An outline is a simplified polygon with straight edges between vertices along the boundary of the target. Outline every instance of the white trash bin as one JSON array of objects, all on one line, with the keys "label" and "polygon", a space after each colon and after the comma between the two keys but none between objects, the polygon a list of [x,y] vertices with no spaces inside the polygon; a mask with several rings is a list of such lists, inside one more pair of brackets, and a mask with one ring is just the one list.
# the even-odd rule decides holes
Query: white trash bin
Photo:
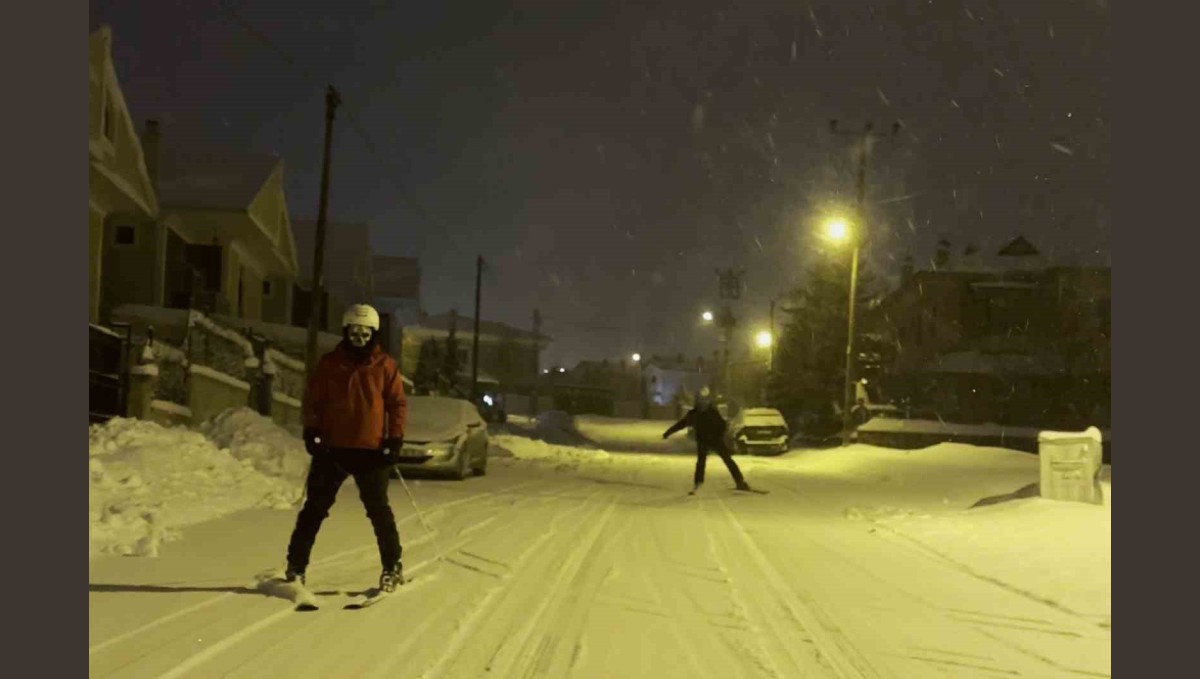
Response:
[{"label": "white trash bin", "polygon": [[1038,437],[1040,464],[1040,497],[1054,500],[1103,504],[1103,491],[1100,482],[1100,473],[1102,465],[1102,434],[1098,428],[1090,427],[1082,432],[1067,432],[1041,431]]}]

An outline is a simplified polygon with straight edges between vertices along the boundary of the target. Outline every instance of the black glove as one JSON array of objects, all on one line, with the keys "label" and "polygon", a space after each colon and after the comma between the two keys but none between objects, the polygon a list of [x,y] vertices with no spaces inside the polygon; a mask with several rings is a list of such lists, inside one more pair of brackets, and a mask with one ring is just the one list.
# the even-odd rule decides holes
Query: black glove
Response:
[{"label": "black glove", "polygon": [[396,464],[400,460],[403,443],[402,437],[392,437],[384,439],[381,447],[382,451],[386,457],[389,464]]},{"label": "black glove", "polygon": [[305,428],[303,431],[303,438],[306,450],[310,456],[315,456],[325,452],[326,449],[322,441],[319,430],[315,428]]},{"label": "black glove", "polygon": [[669,438],[670,434],[665,432],[664,432],[662,436],[663,439],[665,440]]}]

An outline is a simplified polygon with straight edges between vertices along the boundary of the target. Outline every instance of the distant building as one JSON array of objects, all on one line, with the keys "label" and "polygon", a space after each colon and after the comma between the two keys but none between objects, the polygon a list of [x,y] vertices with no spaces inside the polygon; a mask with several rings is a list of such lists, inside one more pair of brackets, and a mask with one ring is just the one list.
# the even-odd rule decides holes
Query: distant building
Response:
[{"label": "distant building", "polygon": [[[539,353],[549,346],[551,338],[543,334],[536,339],[532,332],[497,322],[484,320],[480,322],[479,345],[479,374],[499,383],[501,389],[524,393],[534,383],[534,369]],[[403,372],[411,377],[417,375],[422,346],[432,343],[434,360],[439,361],[444,354],[451,325],[455,328],[461,377],[469,379],[472,361],[474,319],[450,313],[438,315],[417,314],[417,323],[397,327],[393,332],[399,336],[397,343],[401,346],[400,359]]]},{"label": "distant building", "polygon": [[399,338],[395,329],[420,324],[422,316],[420,297],[421,272],[419,262],[416,258],[376,255],[372,259],[373,280],[372,297],[374,306],[378,309],[387,328],[385,334],[390,353],[397,354]]},{"label": "distant building", "polygon": [[688,359],[680,355],[675,357],[651,356],[644,366],[646,395],[649,401],[657,405],[670,405],[677,402],[690,403],[694,400],[695,396],[703,386],[710,386],[711,376],[705,372],[704,358]]},{"label": "distant building", "polygon": [[930,270],[906,270],[899,286],[872,313],[872,325],[883,333],[891,356],[882,369],[888,383],[936,408],[942,417],[1040,426],[1054,422],[1107,424],[1110,387],[1111,317],[1111,270],[1106,267],[1080,266],[1051,261],[1022,236],[993,252],[968,247],[960,257],[952,256],[948,242],[943,242]]},{"label": "distant building", "polygon": [[[362,223],[327,222],[324,243],[323,268],[323,312],[319,329],[339,334],[342,314],[348,305],[371,301],[373,290],[373,256],[371,246],[369,225]],[[307,327],[312,301],[312,273],[317,222],[310,220],[299,220],[294,226],[299,268],[292,314],[293,325]]]}]

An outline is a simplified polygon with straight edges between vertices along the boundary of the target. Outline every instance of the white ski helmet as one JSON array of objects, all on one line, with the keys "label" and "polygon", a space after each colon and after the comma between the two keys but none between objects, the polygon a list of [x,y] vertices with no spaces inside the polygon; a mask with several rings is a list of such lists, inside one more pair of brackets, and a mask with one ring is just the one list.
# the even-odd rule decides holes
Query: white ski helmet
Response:
[{"label": "white ski helmet", "polygon": [[355,304],[346,309],[342,318],[342,326],[357,325],[368,327],[377,332],[380,328],[380,318],[378,313],[374,308],[369,305],[363,304]]}]

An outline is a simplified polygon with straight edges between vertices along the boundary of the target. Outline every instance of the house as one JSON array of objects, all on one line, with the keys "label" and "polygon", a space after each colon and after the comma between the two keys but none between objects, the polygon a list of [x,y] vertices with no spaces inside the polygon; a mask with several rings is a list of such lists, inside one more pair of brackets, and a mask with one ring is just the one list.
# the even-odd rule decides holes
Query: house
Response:
[{"label": "house", "polygon": [[705,363],[703,358],[688,359],[681,355],[673,357],[651,356],[644,366],[646,396],[655,405],[668,405],[678,402],[690,403],[702,387],[711,384],[711,376],[705,373]]},{"label": "house", "polygon": [[[346,307],[356,303],[368,302],[373,296],[373,257],[371,248],[369,224],[328,222],[326,226],[323,261],[324,315],[318,329],[340,333],[340,319]],[[294,223],[293,230],[297,250],[299,271],[293,298],[292,323],[301,327],[307,327],[311,306],[312,274],[316,228],[316,221],[303,220]]]},{"label": "house", "polygon": [[152,175],[161,206],[161,273],[164,283],[160,305],[172,308],[190,308],[251,321],[288,324],[292,317],[295,281],[300,271],[284,190],[284,161],[278,157],[223,150],[208,144],[202,148],[182,143],[164,143],[158,124],[148,121],[142,143],[154,169]]},{"label": "house", "polygon": [[900,284],[874,311],[873,325],[885,334],[893,350],[883,370],[884,380],[948,418],[1042,426],[1054,421],[1106,423],[1109,394],[1111,335],[1111,269],[1049,261],[1025,238],[1020,237],[993,251],[969,247],[955,258],[944,240],[930,270],[905,270]]},{"label": "house", "polygon": [[151,301],[161,288],[161,282],[152,267],[125,267],[127,261],[152,262],[158,251],[156,228],[159,206],[140,141],[122,93],[112,60],[112,31],[103,26],[89,36],[89,96],[88,119],[89,197],[89,322],[96,323],[107,320],[107,311],[123,298],[138,301]]},{"label": "house", "polygon": [[[525,391],[534,382],[534,372],[541,351],[548,347],[551,338],[543,334],[535,337],[533,333],[494,321],[481,321],[479,336],[479,371],[499,383],[506,390]],[[452,313],[438,315],[418,314],[418,323],[396,327],[402,372],[411,376],[418,375],[418,366],[423,346],[430,344],[431,351],[427,349],[427,356],[439,361],[444,353],[451,327],[455,328],[460,374],[469,377],[472,363],[473,333],[474,319]]]},{"label": "house", "polygon": [[642,392],[641,378],[642,380],[641,365],[637,363],[628,363],[623,359],[615,361],[605,359],[599,360],[582,360],[562,376],[571,383],[582,387],[608,390],[617,401],[640,401]]},{"label": "house", "polygon": [[394,256],[375,256],[372,261],[373,287],[371,299],[381,315],[382,337],[392,355],[398,354],[398,333],[392,329],[421,323],[420,292],[421,273],[418,260],[414,258]]}]

